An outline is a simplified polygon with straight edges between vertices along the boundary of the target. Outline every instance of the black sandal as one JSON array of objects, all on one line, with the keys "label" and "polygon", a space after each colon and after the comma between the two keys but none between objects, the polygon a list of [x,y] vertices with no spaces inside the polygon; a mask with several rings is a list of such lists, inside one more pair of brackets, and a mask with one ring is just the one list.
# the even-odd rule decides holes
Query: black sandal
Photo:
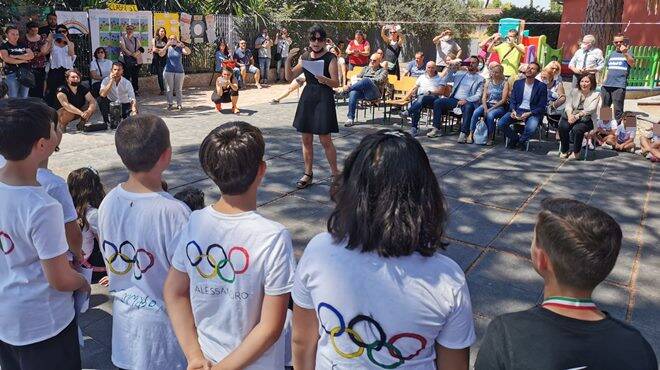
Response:
[{"label": "black sandal", "polygon": [[[303,177],[298,181],[296,185],[298,189],[303,189],[309,187],[313,182],[313,173],[307,174],[309,173],[304,173]],[[305,179],[305,175],[308,179],[309,180],[303,180]]]}]

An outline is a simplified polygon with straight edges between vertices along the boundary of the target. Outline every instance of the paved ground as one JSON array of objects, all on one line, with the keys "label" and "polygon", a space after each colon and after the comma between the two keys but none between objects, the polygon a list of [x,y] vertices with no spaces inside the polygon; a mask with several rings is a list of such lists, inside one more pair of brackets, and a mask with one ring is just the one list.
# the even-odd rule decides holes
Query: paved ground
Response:
[{"label": "paved ground", "polygon": [[[455,143],[455,135],[433,140],[424,137],[419,139],[426,150],[446,196],[451,212],[447,233],[450,244],[446,253],[463,267],[469,281],[479,341],[493,316],[507,312],[526,309],[539,302],[542,296],[542,282],[530,266],[529,249],[535,217],[541,200],[549,196],[573,197],[600,207],[616,218],[623,228],[625,239],[617,264],[608,279],[594,292],[597,303],[614,316],[637,326],[660,354],[660,291],[656,288],[660,273],[660,203],[657,167],[637,156],[598,150],[593,161],[564,162],[551,153],[557,147],[555,142],[534,143],[530,153],[505,150],[501,144],[491,148]],[[302,160],[298,138],[291,124],[296,105],[296,96],[275,107],[265,103],[284,87],[279,86],[264,90],[249,90],[240,97],[244,113],[239,117],[261,128],[266,136],[268,172],[258,195],[259,212],[284,224],[291,230],[298,258],[310,237],[324,230],[324,223],[332,208],[328,195],[330,173],[319,144],[315,146],[315,186],[301,191],[295,190],[295,182],[302,173]],[[161,99],[154,97],[143,99],[143,111],[155,112],[164,116],[170,128],[174,153],[172,165],[165,175],[171,191],[190,185],[205,190],[207,204],[215,200],[219,193],[201,171],[197,157],[199,142],[212,128],[237,117],[212,111],[203,90],[191,90],[185,101],[194,101],[182,112],[167,112]],[[78,167],[91,165],[98,169],[108,190],[127,177],[114,150],[113,137],[110,132],[90,134],[66,134],[60,151],[52,158],[51,167],[61,176]],[[110,358],[111,328],[111,299],[103,288],[94,286],[91,309],[80,320],[85,337],[83,363],[85,368],[112,369]],[[341,127],[335,141],[341,162],[365,134],[379,128],[372,123],[348,129]],[[345,116],[346,106],[337,108],[340,121]],[[479,342],[473,348],[472,361],[479,347]]]}]

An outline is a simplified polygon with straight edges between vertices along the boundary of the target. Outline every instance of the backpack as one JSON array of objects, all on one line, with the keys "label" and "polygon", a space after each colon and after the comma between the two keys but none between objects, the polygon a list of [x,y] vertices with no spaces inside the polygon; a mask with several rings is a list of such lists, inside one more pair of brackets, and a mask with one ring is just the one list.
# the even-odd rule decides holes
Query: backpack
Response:
[{"label": "backpack", "polygon": [[488,137],[488,129],[483,119],[481,119],[477,124],[475,130],[473,134],[473,139],[475,144],[480,145],[485,145],[487,141]]}]

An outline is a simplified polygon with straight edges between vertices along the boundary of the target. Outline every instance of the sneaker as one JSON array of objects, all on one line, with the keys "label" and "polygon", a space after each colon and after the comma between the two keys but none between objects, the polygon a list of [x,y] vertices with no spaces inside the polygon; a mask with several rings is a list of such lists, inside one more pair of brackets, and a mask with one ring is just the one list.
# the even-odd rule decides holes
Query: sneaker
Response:
[{"label": "sneaker", "polygon": [[568,152],[564,153],[560,153],[559,157],[562,159],[564,159],[568,158],[569,154]]},{"label": "sneaker", "polygon": [[411,127],[410,131],[409,132],[412,137],[416,137],[417,136],[419,132],[418,133],[418,128],[414,127]]},{"label": "sneaker", "polygon": [[167,109],[167,110],[171,110],[169,111],[173,110],[173,105],[172,104],[168,104]]},{"label": "sneaker", "polygon": [[181,111],[182,110],[182,106],[181,105],[177,105],[176,110]]},{"label": "sneaker", "polygon": [[457,142],[463,144],[467,142],[465,133],[461,132],[459,135]]},{"label": "sneaker", "polygon": [[643,149],[638,149],[634,151],[634,154],[640,155],[644,155],[643,151],[641,150]]},{"label": "sneaker", "polygon": [[215,103],[215,105],[216,111],[221,112],[222,108],[222,104],[220,103]]},{"label": "sneaker", "polygon": [[351,127],[355,125],[355,123],[353,119],[347,119],[344,125],[346,127]]},{"label": "sneaker", "polygon": [[438,129],[434,128],[433,128],[427,133],[427,137],[431,138],[435,138],[441,136],[441,134]]},{"label": "sneaker", "polygon": [[493,146],[494,143],[492,139],[488,139],[486,143],[486,146]]},{"label": "sneaker", "polygon": [[587,140],[585,139],[583,139],[581,146],[583,148],[587,146]]},{"label": "sneaker", "polygon": [[645,157],[647,159],[652,160],[654,157],[650,152],[646,154]]},{"label": "sneaker", "polygon": [[272,99],[270,103],[274,105],[275,104],[279,104],[280,101],[277,99]]},{"label": "sneaker", "polygon": [[589,150],[595,150],[595,148],[594,144],[590,141],[589,141],[587,146]]},{"label": "sneaker", "polygon": [[465,141],[469,144],[473,144],[474,142],[473,135],[471,134],[469,134],[467,138],[467,141]]},{"label": "sneaker", "polygon": [[611,145],[607,143],[603,143],[601,146],[601,148],[611,150],[613,149],[612,145]]},{"label": "sneaker", "polygon": [[399,116],[402,118],[408,118],[409,116],[409,114],[407,110],[402,110],[404,111],[399,112]]}]

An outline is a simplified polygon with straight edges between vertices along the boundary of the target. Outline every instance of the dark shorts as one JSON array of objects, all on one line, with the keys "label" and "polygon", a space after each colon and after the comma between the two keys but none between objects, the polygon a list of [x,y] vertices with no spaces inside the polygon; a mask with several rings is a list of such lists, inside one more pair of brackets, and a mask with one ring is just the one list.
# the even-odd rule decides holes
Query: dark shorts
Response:
[{"label": "dark shorts", "polygon": [[78,338],[78,328],[75,318],[67,327],[54,337],[36,343],[20,346],[16,346],[0,341],[0,367],[4,370],[39,370],[47,368],[56,368],[60,370],[81,370],[81,364],[80,350]]},{"label": "dark shorts", "polygon": [[231,97],[234,96],[238,96],[239,94],[239,90],[235,91],[232,89],[230,89],[226,91],[223,91],[223,94],[219,96],[217,94],[215,91],[212,94],[211,98],[214,103],[230,103],[231,101]]}]

